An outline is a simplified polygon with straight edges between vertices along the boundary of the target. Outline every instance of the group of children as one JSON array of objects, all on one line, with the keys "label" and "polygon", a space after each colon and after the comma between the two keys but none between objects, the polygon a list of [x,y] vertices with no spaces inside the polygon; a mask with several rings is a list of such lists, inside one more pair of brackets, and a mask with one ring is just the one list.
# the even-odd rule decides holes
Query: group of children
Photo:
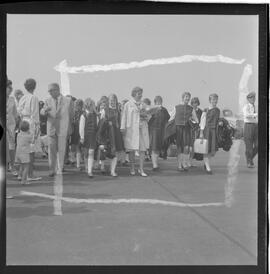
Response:
[{"label": "group of children", "polygon": [[[192,98],[189,92],[183,92],[181,103],[175,106],[174,110],[169,114],[166,108],[162,106],[163,101],[161,96],[155,96],[153,106],[148,98],[142,99],[142,89],[134,88],[132,92],[132,100],[123,100],[120,104],[116,95],[103,96],[96,104],[90,97],[83,100],[74,98],[74,115],[71,122],[72,134],[68,136],[67,149],[71,154],[78,170],[83,170],[81,163],[84,162],[84,168],[90,178],[93,178],[93,169],[99,167],[102,173],[105,173],[105,160],[110,158],[110,175],[114,177],[118,176],[116,171],[117,163],[125,165],[129,162],[131,170],[130,174],[135,176],[135,155],[139,155],[140,161],[139,174],[144,177],[148,176],[143,169],[143,163],[146,158],[151,159],[153,166],[153,171],[159,171],[158,157],[166,159],[168,147],[172,144],[177,144],[177,171],[188,171],[193,164],[192,159],[203,160],[206,173],[211,174],[210,160],[219,148],[217,131],[220,120],[220,111],[217,106],[218,100],[218,94],[209,94],[209,106],[203,110],[199,109],[200,102],[197,97]],[[29,171],[30,154],[34,139],[33,134],[30,134],[30,123],[24,119],[20,124],[17,139],[16,159],[20,164],[18,179],[24,184],[28,184],[27,175]],[[207,152],[199,156],[194,150],[194,143],[196,139],[207,140],[208,145]],[[254,166],[253,159],[257,152],[248,147],[247,149],[248,167]],[[130,128],[137,126],[132,113],[127,113],[135,110],[139,111],[138,132],[134,129],[128,133],[125,127]],[[255,126],[250,115],[246,127],[251,132]],[[46,122],[40,115],[40,127],[46,131]],[[138,141],[137,149],[130,148]],[[245,135],[245,140],[249,139]]]}]

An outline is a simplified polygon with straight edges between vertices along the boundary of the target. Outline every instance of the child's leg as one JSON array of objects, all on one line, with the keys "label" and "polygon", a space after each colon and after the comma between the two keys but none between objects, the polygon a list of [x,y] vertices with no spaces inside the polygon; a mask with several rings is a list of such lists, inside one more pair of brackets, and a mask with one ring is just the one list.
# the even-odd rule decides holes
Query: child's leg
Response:
[{"label": "child's leg", "polygon": [[115,171],[117,164],[118,157],[117,156],[115,157],[111,160],[111,174],[113,177],[117,176],[116,172]]},{"label": "child's leg", "polygon": [[27,182],[27,177],[29,173],[29,163],[24,163],[20,164],[22,165],[22,184],[26,184]]},{"label": "child's leg", "polygon": [[152,151],[152,154],[151,157],[154,170],[156,168],[158,168],[158,159],[159,153],[154,151]]},{"label": "child's leg", "polygon": [[80,168],[81,157],[81,153],[79,145],[76,145],[76,164],[77,168]]},{"label": "child's leg", "polygon": [[93,168],[94,158],[94,149],[89,149],[88,154],[88,174],[89,176],[93,176],[92,172]]},{"label": "child's leg", "polygon": [[130,169],[130,173],[133,175],[135,175],[135,151],[130,151],[128,155],[129,155]]},{"label": "child's leg", "polygon": [[204,157],[204,161],[205,167],[207,171],[211,171],[210,163],[209,159],[210,160],[211,155],[209,154],[205,154]]},{"label": "child's leg", "polygon": [[183,159],[183,167],[184,169],[188,169],[189,152],[189,146],[185,146],[184,148]]},{"label": "child's leg", "polygon": [[23,165],[20,161],[19,165],[20,164],[18,176],[18,180],[19,178],[21,181],[23,170]]},{"label": "child's leg", "polygon": [[146,174],[145,174],[143,169],[144,169],[145,152],[146,151],[139,151],[139,165],[140,169],[139,170],[141,175],[145,177],[146,176],[148,175]]}]

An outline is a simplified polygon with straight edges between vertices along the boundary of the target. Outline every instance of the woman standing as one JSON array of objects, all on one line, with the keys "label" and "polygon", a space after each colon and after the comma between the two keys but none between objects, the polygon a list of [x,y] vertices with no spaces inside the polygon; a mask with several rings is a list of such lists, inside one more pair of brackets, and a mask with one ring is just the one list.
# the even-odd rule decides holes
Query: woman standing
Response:
[{"label": "woman standing", "polygon": [[98,142],[102,150],[106,149],[106,156],[112,159],[111,164],[110,173],[112,177],[116,177],[118,175],[115,171],[118,159],[120,154],[124,149],[122,135],[120,131],[120,112],[118,108],[118,100],[116,94],[110,94],[108,98],[108,108],[105,108],[105,113],[104,117],[100,120],[98,132],[97,137]]},{"label": "woman standing", "polygon": [[196,122],[198,121],[195,111],[189,104],[191,96],[190,92],[184,92],[182,95],[182,104],[176,105],[174,111],[170,119],[171,120],[175,119],[176,133],[176,141],[178,154],[177,159],[178,157],[178,171],[188,171],[189,151],[192,142],[191,129],[189,122],[191,118]]},{"label": "woman standing", "polygon": [[74,115],[72,123],[73,130],[71,136],[71,150],[73,155],[73,159],[75,158],[74,156],[76,156],[76,166],[78,170],[81,170],[80,167],[81,156],[80,141],[79,126],[80,118],[83,113],[83,104],[84,106],[83,100],[79,99],[77,99],[74,104]]},{"label": "woman standing", "polygon": [[15,158],[15,132],[16,124],[18,117],[18,115],[15,101],[14,97],[10,96],[12,92],[12,82],[9,80],[7,80],[6,95],[6,108],[7,106],[6,112],[6,116],[7,120],[6,123],[6,127],[7,135],[6,133],[7,147],[7,157],[9,164],[10,171],[12,172],[13,176],[17,176],[18,174],[14,166]]},{"label": "woman standing", "polygon": [[209,161],[211,157],[213,157],[218,149],[217,134],[217,130],[218,121],[220,116],[220,112],[219,108],[216,107],[218,100],[218,95],[214,93],[209,95],[209,100],[210,106],[204,110],[201,117],[200,128],[200,138],[202,139],[204,138],[208,140],[208,153],[204,155],[204,166],[208,174],[212,174]]},{"label": "woman standing", "polygon": [[36,88],[36,81],[33,79],[27,79],[24,84],[24,86],[27,92],[24,95],[20,100],[19,102],[18,111],[21,118],[21,120],[25,120],[29,122],[30,126],[30,132],[34,139],[34,144],[31,145],[30,160],[29,167],[28,180],[31,181],[41,180],[43,178],[39,177],[34,177],[33,173],[35,157],[35,153],[37,150],[37,141],[39,134],[40,129],[39,112],[39,102],[38,97],[34,95],[34,92]]},{"label": "woman standing", "polygon": [[153,167],[153,171],[157,171],[159,170],[158,163],[158,158],[161,151],[164,137],[165,130],[165,126],[168,121],[170,117],[169,113],[168,113],[167,109],[162,106],[163,100],[161,96],[156,96],[154,100],[155,105],[160,107],[152,116],[149,122],[150,149]]},{"label": "woman standing", "polygon": [[97,121],[97,116],[96,112],[95,103],[91,98],[87,98],[84,103],[85,107],[85,109],[84,113],[80,116],[79,131],[80,137],[80,141],[85,151],[85,165],[89,178],[93,178],[93,172],[92,174],[94,159],[94,152],[97,146],[96,143]]},{"label": "woman standing", "polygon": [[134,87],[131,93],[132,98],[124,105],[124,109],[122,114],[121,125],[121,131],[123,134],[124,144],[126,151],[129,151],[129,155],[131,167],[130,174],[135,176],[135,152],[139,150],[140,166],[138,172],[142,177],[147,177],[147,174],[143,171],[144,163],[145,153],[149,147],[149,138],[148,127],[147,122],[144,122],[145,116],[141,111],[142,107],[141,104],[141,100],[143,92],[143,89],[139,87]]}]

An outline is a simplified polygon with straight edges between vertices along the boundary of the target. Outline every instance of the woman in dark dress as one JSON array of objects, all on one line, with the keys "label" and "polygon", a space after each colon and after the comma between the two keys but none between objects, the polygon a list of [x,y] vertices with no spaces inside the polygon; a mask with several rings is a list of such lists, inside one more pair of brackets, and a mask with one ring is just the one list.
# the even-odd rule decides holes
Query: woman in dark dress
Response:
[{"label": "woman in dark dress", "polygon": [[153,167],[153,171],[157,171],[159,169],[158,164],[158,158],[160,153],[162,149],[163,141],[164,138],[165,126],[168,121],[170,117],[169,113],[168,113],[167,109],[162,106],[163,100],[161,96],[156,96],[154,100],[154,104],[157,106],[160,106],[160,108],[157,108],[155,112],[149,121],[149,126],[150,148]]},{"label": "woman in dark dress", "polygon": [[[93,169],[94,157],[94,152],[97,146],[96,140],[97,126],[97,114],[96,112],[95,103],[91,98],[87,98],[84,103],[85,110],[81,116],[80,115],[79,131],[80,137],[80,141],[84,149],[85,155],[84,160],[85,158],[85,165],[89,178],[93,178],[92,169]],[[87,164],[86,162],[87,159]]]},{"label": "woman in dark dress", "polygon": [[212,173],[209,162],[210,158],[214,156],[218,150],[217,133],[217,127],[220,115],[220,110],[216,107],[218,100],[218,95],[216,94],[210,94],[209,96],[209,100],[210,106],[204,110],[201,117],[200,126],[200,138],[202,139],[204,138],[208,140],[208,154],[204,154],[204,165],[205,169],[208,174],[212,174]]},{"label": "woman in dark dress", "polygon": [[191,130],[192,141],[191,142],[192,146],[190,148],[190,158],[188,163],[189,167],[194,166],[192,162],[193,158],[202,160],[203,158],[202,154],[199,155],[194,153],[194,147],[193,149],[194,142],[196,138],[199,138],[200,130],[199,126],[202,114],[202,110],[198,107],[200,104],[199,98],[197,97],[195,97],[191,99],[191,103],[190,103],[194,110],[196,114],[198,121],[198,123],[194,123],[194,125]]},{"label": "woman in dark dress", "polygon": [[71,158],[75,159],[74,155],[75,156],[76,154],[76,168],[80,170],[81,153],[80,142],[79,126],[80,118],[83,113],[83,104],[84,106],[83,100],[79,99],[77,99],[74,104],[74,115],[72,123],[72,126],[73,130],[71,136],[71,150],[73,153],[73,157]]},{"label": "woman in dark dress", "polygon": [[97,139],[99,146],[99,148],[106,151],[105,156],[111,159],[111,165],[110,172],[111,176],[116,177],[117,173],[115,172],[119,155],[124,150],[124,146],[121,132],[120,131],[120,121],[121,115],[118,106],[118,102],[116,94],[110,94],[108,97],[108,106],[105,110],[105,115],[101,119],[99,123],[98,130]]}]

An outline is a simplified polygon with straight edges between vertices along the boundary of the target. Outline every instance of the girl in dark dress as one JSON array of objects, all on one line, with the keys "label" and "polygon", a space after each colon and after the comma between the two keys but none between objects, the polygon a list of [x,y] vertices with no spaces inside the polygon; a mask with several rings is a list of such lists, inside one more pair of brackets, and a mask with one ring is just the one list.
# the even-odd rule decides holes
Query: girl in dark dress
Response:
[{"label": "girl in dark dress", "polygon": [[79,99],[78,98],[75,102],[74,107],[74,115],[73,119],[72,124],[73,131],[71,137],[71,150],[73,153],[73,159],[75,159],[75,157],[74,157],[76,154],[76,166],[80,171],[81,152],[80,143],[80,139],[79,128],[80,118],[83,113],[83,100]]},{"label": "girl in dark dress", "polygon": [[200,138],[204,138],[208,140],[208,154],[204,154],[204,166],[208,174],[212,174],[209,161],[211,157],[213,157],[218,150],[217,133],[217,129],[218,121],[220,116],[220,112],[219,108],[216,107],[218,100],[218,95],[216,94],[210,94],[209,96],[209,100],[210,106],[204,110],[201,117],[200,126]]},{"label": "girl in dark dress", "polygon": [[170,119],[170,120],[174,119],[176,128],[176,142],[178,153],[178,171],[188,171],[189,151],[192,142],[191,129],[189,122],[191,118],[197,123],[197,117],[193,108],[188,104],[192,95],[188,92],[184,92],[182,95],[182,104],[175,106],[175,110]]},{"label": "girl in dark dress", "polygon": [[[94,160],[94,152],[97,146],[96,142],[97,124],[97,115],[95,106],[95,102],[90,98],[87,98],[84,103],[85,109],[84,113],[80,116],[79,131],[80,137],[80,141],[84,149],[85,158],[85,165],[89,178],[93,178],[93,174],[92,172]],[[86,162],[87,159],[87,164]]]},{"label": "girl in dark dress", "polygon": [[[199,155],[195,154],[197,155],[194,154],[194,149],[193,147],[195,139],[199,137],[200,131],[200,130],[199,126],[202,114],[202,110],[198,107],[200,104],[199,98],[197,97],[195,97],[191,99],[191,105],[193,108],[197,117],[198,121],[198,123],[195,123],[193,128],[191,130],[191,138],[192,138],[190,150],[190,156],[188,164],[189,167],[194,166],[192,162],[193,158],[198,159],[199,159]],[[202,154],[201,156],[201,161],[202,159]]]},{"label": "girl in dark dress", "polygon": [[154,104],[157,106],[160,106],[152,116],[150,120],[149,121],[149,126],[150,148],[153,167],[153,171],[157,171],[159,169],[158,164],[158,158],[160,153],[162,149],[163,140],[164,138],[165,126],[168,121],[170,117],[170,116],[166,108],[162,107],[162,104],[163,100],[161,96],[156,96],[154,100]]},{"label": "girl in dark dress", "polygon": [[102,150],[106,150],[105,156],[112,159],[111,164],[110,172],[111,176],[115,177],[118,175],[115,171],[117,165],[117,161],[120,154],[124,149],[124,146],[121,132],[120,131],[120,112],[118,108],[118,102],[116,94],[110,94],[108,98],[108,108],[105,108],[105,115],[101,119],[99,123],[99,127],[98,132],[97,139],[100,146],[98,147]]}]

